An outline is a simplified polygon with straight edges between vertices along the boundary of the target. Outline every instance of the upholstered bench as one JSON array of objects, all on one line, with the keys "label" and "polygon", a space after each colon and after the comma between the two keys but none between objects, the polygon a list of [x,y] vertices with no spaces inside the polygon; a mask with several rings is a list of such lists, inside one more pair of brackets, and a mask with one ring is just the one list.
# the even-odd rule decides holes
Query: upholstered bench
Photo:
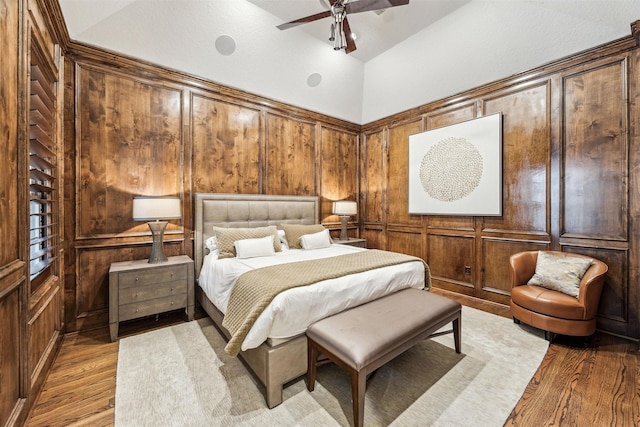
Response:
[{"label": "upholstered bench", "polygon": [[[450,299],[427,291],[415,289],[406,289],[321,320],[313,324],[307,329],[308,355],[307,389],[313,391],[315,384],[318,357],[320,353],[349,373],[351,377],[354,425],[358,427],[363,426],[364,414],[364,399],[367,376],[385,364],[424,339],[443,334],[453,332],[456,353],[460,353],[460,329],[461,305]],[[453,329],[444,332],[434,333],[449,322],[453,322]]]}]

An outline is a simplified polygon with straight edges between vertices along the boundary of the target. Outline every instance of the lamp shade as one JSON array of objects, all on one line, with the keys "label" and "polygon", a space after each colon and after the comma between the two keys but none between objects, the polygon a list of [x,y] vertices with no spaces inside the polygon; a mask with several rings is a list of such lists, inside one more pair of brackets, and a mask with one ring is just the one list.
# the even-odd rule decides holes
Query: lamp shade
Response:
[{"label": "lamp shade", "polygon": [[134,221],[165,220],[177,219],[181,218],[181,202],[179,197],[133,197],[133,214],[132,216]]},{"label": "lamp shade", "polygon": [[333,214],[343,216],[349,216],[357,214],[357,203],[353,201],[348,201],[342,200],[344,201],[337,201],[333,202]]}]

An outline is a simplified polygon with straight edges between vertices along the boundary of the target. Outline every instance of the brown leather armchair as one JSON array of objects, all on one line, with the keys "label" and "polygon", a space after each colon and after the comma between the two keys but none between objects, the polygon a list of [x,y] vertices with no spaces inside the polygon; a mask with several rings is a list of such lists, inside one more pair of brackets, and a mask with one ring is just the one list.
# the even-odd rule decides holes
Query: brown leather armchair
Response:
[{"label": "brown leather armchair", "polygon": [[[511,300],[510,305],[514,322],[518,323],[522,322],[545,331],[545,338],[551,342],[554,334],[589,337],[594,333],[596,328],[596,314],[608,266],[603,262],[595,259],[582,278],[580,285],[578,298],[556,291],[537,286],[526,284],[535,273],[538,251],[529,251],[515,254],[510,257]],[[571,253],[546,251],[555,255],[590,258]]]}]

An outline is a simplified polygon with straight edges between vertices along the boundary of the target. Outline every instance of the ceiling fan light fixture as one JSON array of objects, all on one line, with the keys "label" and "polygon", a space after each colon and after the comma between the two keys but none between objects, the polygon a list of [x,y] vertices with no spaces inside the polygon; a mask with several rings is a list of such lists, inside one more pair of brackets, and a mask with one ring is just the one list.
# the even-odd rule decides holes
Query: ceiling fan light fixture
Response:
[{"label": "ceiling fan light fixture", "polygon": [[[321,19],[332,17],[333,21],[330,28],[330,34],[329,41],[333,42],[334,51],[343,50],[348,54],[356,50],[355,41],[357,37],[351,30],[347,17],[348,14],[374,11],[379,14],[378,10],[384,10],[390,8],[409,4],[410,0],[318,0],[324,9],[330,9],[322,12],[311,15],[278,25],[277,28],[283,30]],[[347,33],[343,32],[346,27]]]},{"label": "ceiling fan light fixture", "polygon": [[345,34],[344,36],[343,24],[342,20],[336,22],[336,30],[337,36],[335,37],[334,44],[334,50],[337,51],[345,49],[346,47]]}]

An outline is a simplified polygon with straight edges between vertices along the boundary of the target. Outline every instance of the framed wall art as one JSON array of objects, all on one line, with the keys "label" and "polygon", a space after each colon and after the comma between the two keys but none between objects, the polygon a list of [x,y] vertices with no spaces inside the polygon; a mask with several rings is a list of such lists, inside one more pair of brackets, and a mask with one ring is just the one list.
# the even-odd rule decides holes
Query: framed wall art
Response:
[{"label": "framed wall art", "polygon": [[418,214],[484,216],[502,216],[502,113],[494,114],[409,136],[409,213]]}]

